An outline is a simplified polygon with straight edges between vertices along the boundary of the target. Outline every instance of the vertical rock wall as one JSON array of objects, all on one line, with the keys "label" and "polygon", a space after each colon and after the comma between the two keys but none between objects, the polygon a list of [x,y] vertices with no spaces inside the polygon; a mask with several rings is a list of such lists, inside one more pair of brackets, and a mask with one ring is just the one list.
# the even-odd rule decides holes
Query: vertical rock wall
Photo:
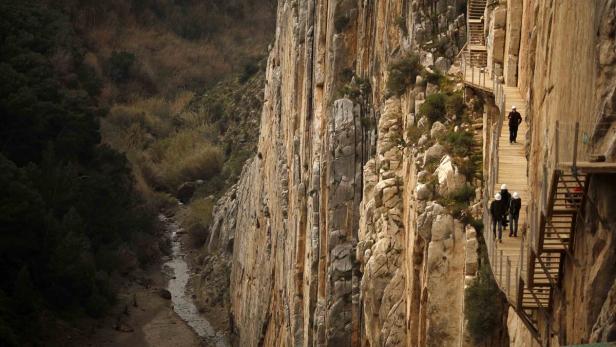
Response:
[{"label": "vertical rock wall", "polygon": [[[423,87],[411,88],[399,97],[393,97],[386,91],[387,69],[392,60],[410,53],[418,54],[424,64],[447,70],[466,39],[462,0],[299,1],[281,0],[278,5],[278,21],[275,40],[269,54],[258,154],[244,169],[241,180],[216,208],[210,252],[225,251],[230,259],[230,312],[234,341],[237,345],[341,346],[360,345],[383,346],[455,346],[461,337],[466,238],[463,226],[428,196],[419,197],[418,164],[425,164],[423,157],[406,138],[406,128],[417,124],[416,109],[428,91]],[[462,184],[466,181],[449,159],[441,162],[442,187]],[[361,78],[370,86],[360,97],[345,95],[344,88]],[[427,234],[418,233],[419,215]]]}]

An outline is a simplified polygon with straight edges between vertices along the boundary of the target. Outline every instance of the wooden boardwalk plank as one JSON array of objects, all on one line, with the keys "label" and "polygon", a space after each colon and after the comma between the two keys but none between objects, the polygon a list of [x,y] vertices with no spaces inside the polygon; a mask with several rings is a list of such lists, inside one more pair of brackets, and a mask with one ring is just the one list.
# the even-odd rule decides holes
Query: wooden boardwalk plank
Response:
[{"label": "wooden boardwalk plank", "polygon": [[[494,191],[499,191],[502,184],[507,184],[510,193],[518,192],[522,201],[522,207],[520,212],[518,237],[509,237],[511,222],[506,231],[503,231],[503,236],[502,243],[497,244],[497,250],[501,250],[511,259],[516,259],[516,268],[520,260],[520,247],[522,238],[521,231],[527,220],[526,211],[526,207],[530,197],[528,189],[527,172],[527,161],[525,155],[525,145],[526,133],[528,129],[525,120],[519,126],[517,138],[517,143],[511,144],[509,140],[509,130],[507,116],[513,106],[516,106],[517,111],[522,115],[523,121],[526,116],[526,103],[523,99],[517,87],[504,87],[505,101],[505,106],[503,124],[499,138],[498,157],[499,164],[498,169],[498,175]],[[509,297],[510,301],[515,303],[517,296],[517,287],[511,288]],[[502,289],[507,283],[500,283]],[[496,277],[500,280],[500,275]]]}]

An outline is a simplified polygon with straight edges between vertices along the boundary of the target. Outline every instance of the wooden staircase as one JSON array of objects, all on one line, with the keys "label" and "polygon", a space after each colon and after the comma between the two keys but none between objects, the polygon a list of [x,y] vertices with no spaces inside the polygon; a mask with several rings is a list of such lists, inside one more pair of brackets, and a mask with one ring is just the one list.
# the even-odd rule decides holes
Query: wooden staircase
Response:
[{"label": "wooden staircase", "polygon": [[573,237],[578,216],[582,213],[582,209],[585,203],[587,188],[587,176],[583,174],[575,174],[569,169],[558,169],[554,171],[545,211],[541,212],[538,235],[531,246],[528,261],[528,270],[525,278],[520,279],[516,309],[531,331],[535,336],[539,336],[537,317],[542,314],[549,322],[551,317],[548,313],[551,309],[553,295],[559,289],[563,271],[563,263],[567,255],[572,257]]},{"label": "wooden staircase", "polygon": [[483,67],[487,66],[487,58],[486,43],[484,31],[485,25],[485,20],[484,15],[486,7],[486,0],[469,0],[467,6],[467,56],[470,66]]}]

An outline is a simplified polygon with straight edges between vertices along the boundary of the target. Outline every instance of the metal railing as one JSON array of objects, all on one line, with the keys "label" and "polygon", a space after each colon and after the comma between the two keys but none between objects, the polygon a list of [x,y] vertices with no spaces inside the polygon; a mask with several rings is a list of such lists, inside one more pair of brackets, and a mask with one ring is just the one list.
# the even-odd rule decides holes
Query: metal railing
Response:
[{"label": "metal railing", "polygon": [[[478,66],[473,60],[470,52],[468,46],[465,46],[464,52],[461,56],[462,60],[461,67],[461,71],[465,82],[481,88],[487,90],[492,91],[494,87],[494,76],[492,72],[494,69],[491,71],[488,70],[486,66]],[[483,53],[474,53],[479,55]],[[475,60],[479,60],[483,58],[478,58]]]},{"label": "metal railing", "polygon": [[506,294],[508,300],[512,306],[516,307],[520,280],[524,275],[524,256],[529,253],[526,249],[528,245],[523,234],[520,245],[520,250],[517,255],[505,254],[503,250],[497,248],[497,241],[493,232],[492,219],[489,214],[488,204],[496,190],[496,185],[498,181],[499,157],[498,151],[499,147],[499,140],[501,135],[505,111],[506,98],[502,84],[496,77],[492,79],[494,88],[495,102],[499,110],[494,127],[491,133],[490,152],[491,153],[489,167],[490,173],[487,185],[488,190],[484,197],[484,224],[487,231],[484,235],[491,267],[497,283],[501,291]]}]

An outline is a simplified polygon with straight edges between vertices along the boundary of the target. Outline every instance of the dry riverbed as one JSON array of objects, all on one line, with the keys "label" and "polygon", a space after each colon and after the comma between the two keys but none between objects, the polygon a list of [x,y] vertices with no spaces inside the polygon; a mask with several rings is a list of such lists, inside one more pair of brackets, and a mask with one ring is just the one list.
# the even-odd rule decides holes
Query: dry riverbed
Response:
[{"label": "dry riverbed", "polygon": [[208,346],[221,347],[228,346],[226,330],[221,322],[226,320],[216,316],[210,317],[213,324],[197,309],[193,301],[191,274],[182,245],[182,240],[185,236],[175,221],[161,215],[160,220],[165,224],[172,242],[172,255],[164,258],[159,265],[153,266],[138,277],[146,280],[133,280],[125,284],[118,296],[118,303],[106,319],[91,322],[90,333],[78,332],[67,333],[57,332],[61,337],[57,340],[64,341],[63,345],[115,347],[165,347],[170,346],[187,347]]}]

